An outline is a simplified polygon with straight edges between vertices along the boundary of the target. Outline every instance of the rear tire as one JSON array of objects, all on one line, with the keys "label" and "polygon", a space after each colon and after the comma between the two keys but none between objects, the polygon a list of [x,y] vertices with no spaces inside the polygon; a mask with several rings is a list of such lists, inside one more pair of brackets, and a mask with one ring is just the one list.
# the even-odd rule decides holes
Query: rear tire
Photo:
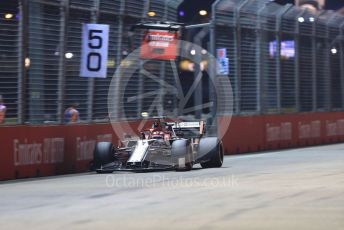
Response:
[{"label": "rear tire", "polygon": [[207,137],[209,138],[204,138],[200,140],[199,148],[199,152],[203,158],[203,156],[205,156],[210,159],[206,160],[208,161],[201,162],[202,169],[203,168],[218,168],[222,166],[223,162],[224,155],[222,143],[218,138],[212,137]]},{"label": "rear tire", "polygon": [[97,142],[94,151],[94,159],[93,164],[94,162],[94,168],[98,169],[102,167],[101,166],[112,162],[115,160],[114,157],[114,151],[113,144],[110,142]]},{"label": "rear tire", "polygon": [[172,154],[173,162],[177,165],[179,165],[179,158],[185,158],[185,167],[178,168],[180,167],[178,166],[177,170],[183,170],[188,171],[192,169],[193,165],[193,160],[191,148],[189,141],[185,139],[181,139],[183,140],[177,140],[172,143]]}]

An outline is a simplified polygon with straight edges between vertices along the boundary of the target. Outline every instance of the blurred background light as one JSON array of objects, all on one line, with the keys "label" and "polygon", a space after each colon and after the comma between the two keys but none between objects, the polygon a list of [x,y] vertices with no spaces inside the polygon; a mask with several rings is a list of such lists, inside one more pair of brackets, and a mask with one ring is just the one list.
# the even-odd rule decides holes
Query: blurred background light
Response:
[{"label": "blurred background light", "polygon": [[26,57],[28,58],[25,58],[25,67],[28,68],[30,67],[31,62],[30,58]]},{"label": "blurred background light", "polygon": [[150,11],[146,14],[150,17],[155,17],[156,16],[156,12],[152,11]]},{"label": "blurred background light", "polygon": [[302,23],[306,20],[302,17],[299,17],[298,20],[301,24]]},{"label": "blurred background light", "polygon": [[205,10],[200,10],[199,13],[201,16],[205,16],[209,13]]},{"label": "blurred background light", "polygon": [[147,112],[142,112],[141,115],[143,117],[148,117],[149,115],[149,113]]},{"label": "blurred background light", "polygon": [[65,54],[65,56],[68,60],[69,59],[73,58],[74,55],[72,55],[74,54],[69,52]]},{"label": "blurred background light", "polygon": [[337,52],[338,52],[336,48],[332,48],[331,51],[332,54],[337,54]]},{"label": "blurred background light", "polygon": [[5,19],[12,19],[14,15],[10,13],[6,13],[4,16]]}]

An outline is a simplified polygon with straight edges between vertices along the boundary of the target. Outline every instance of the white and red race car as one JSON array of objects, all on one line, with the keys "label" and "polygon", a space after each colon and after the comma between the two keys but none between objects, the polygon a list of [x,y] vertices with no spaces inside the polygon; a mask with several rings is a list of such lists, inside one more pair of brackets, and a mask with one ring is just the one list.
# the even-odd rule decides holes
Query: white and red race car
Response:
[{"label": "white and red race car", "polygon": [[200,163],[203,168],[222,167],[224,154],[222,143],[217,137],[207,137],[205,134],[205,122],[201,121],[197,122],[165,122],[160,119],[155,119],[150,129],[143,130],[140,134],[140,138],[134,139],[128,139],[123,142],[123,146],[116,147],[110,142],[97,142],[94,152],[94,158],[91,164],[93,169],[98,173],[111,173],[115,171],[144,171],[167,170],[191,170],[194,164]]}]

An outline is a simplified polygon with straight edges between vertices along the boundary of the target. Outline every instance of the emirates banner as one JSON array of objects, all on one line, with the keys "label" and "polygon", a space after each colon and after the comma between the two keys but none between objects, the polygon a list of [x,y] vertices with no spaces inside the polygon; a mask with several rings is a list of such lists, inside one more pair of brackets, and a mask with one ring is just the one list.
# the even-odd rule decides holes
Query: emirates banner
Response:
[{"label": "emirates banner", "polygon": [[143,59],[167,60],[175,60],[178,53],[178,40],[177,42],[178,37],[176,32],[172,32],[159,30],[148,30],[145,34],[143,39],[141,48],[140,53],[140,57]]},{"label": "emirates banner", "polygon": [[[89,169],[89,163],[93,158],[93,152],[97,142],[106,141],[117,145],[119,139],[114,132],[113,127],[109,124],[72,124],[74,125],[42,126],[0,126],[0,138],[1,142],[0,155],[0,181],[4,180],[42,176],[49,176],[69,173],[84,172]],[[294,114],[282,115],[266,115],[223,117],[219,117],[219,132],[223,134],[224,151],[228,154],[254,152],[258,151],[303,146],[344,142],[344,112],[339,112],[325,113]],[[136,131],[141,121],[134,121],[129,124]],[[221,124],[225,123],[227,119],[231,119],[230,130]]]}]

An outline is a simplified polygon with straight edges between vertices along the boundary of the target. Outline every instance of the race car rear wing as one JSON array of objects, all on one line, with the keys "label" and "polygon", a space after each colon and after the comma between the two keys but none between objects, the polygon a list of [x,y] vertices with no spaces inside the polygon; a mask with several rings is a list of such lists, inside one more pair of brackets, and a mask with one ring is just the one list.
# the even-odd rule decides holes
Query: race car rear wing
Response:
[{"label": "race car rear wing", "polygon": [[205,133],[205,122],[203,121],[194,121],[190,122],[166,122],[166,125],[171,126],[176,136],[182,137],[193,138],[197,138],[203,136]]}]

